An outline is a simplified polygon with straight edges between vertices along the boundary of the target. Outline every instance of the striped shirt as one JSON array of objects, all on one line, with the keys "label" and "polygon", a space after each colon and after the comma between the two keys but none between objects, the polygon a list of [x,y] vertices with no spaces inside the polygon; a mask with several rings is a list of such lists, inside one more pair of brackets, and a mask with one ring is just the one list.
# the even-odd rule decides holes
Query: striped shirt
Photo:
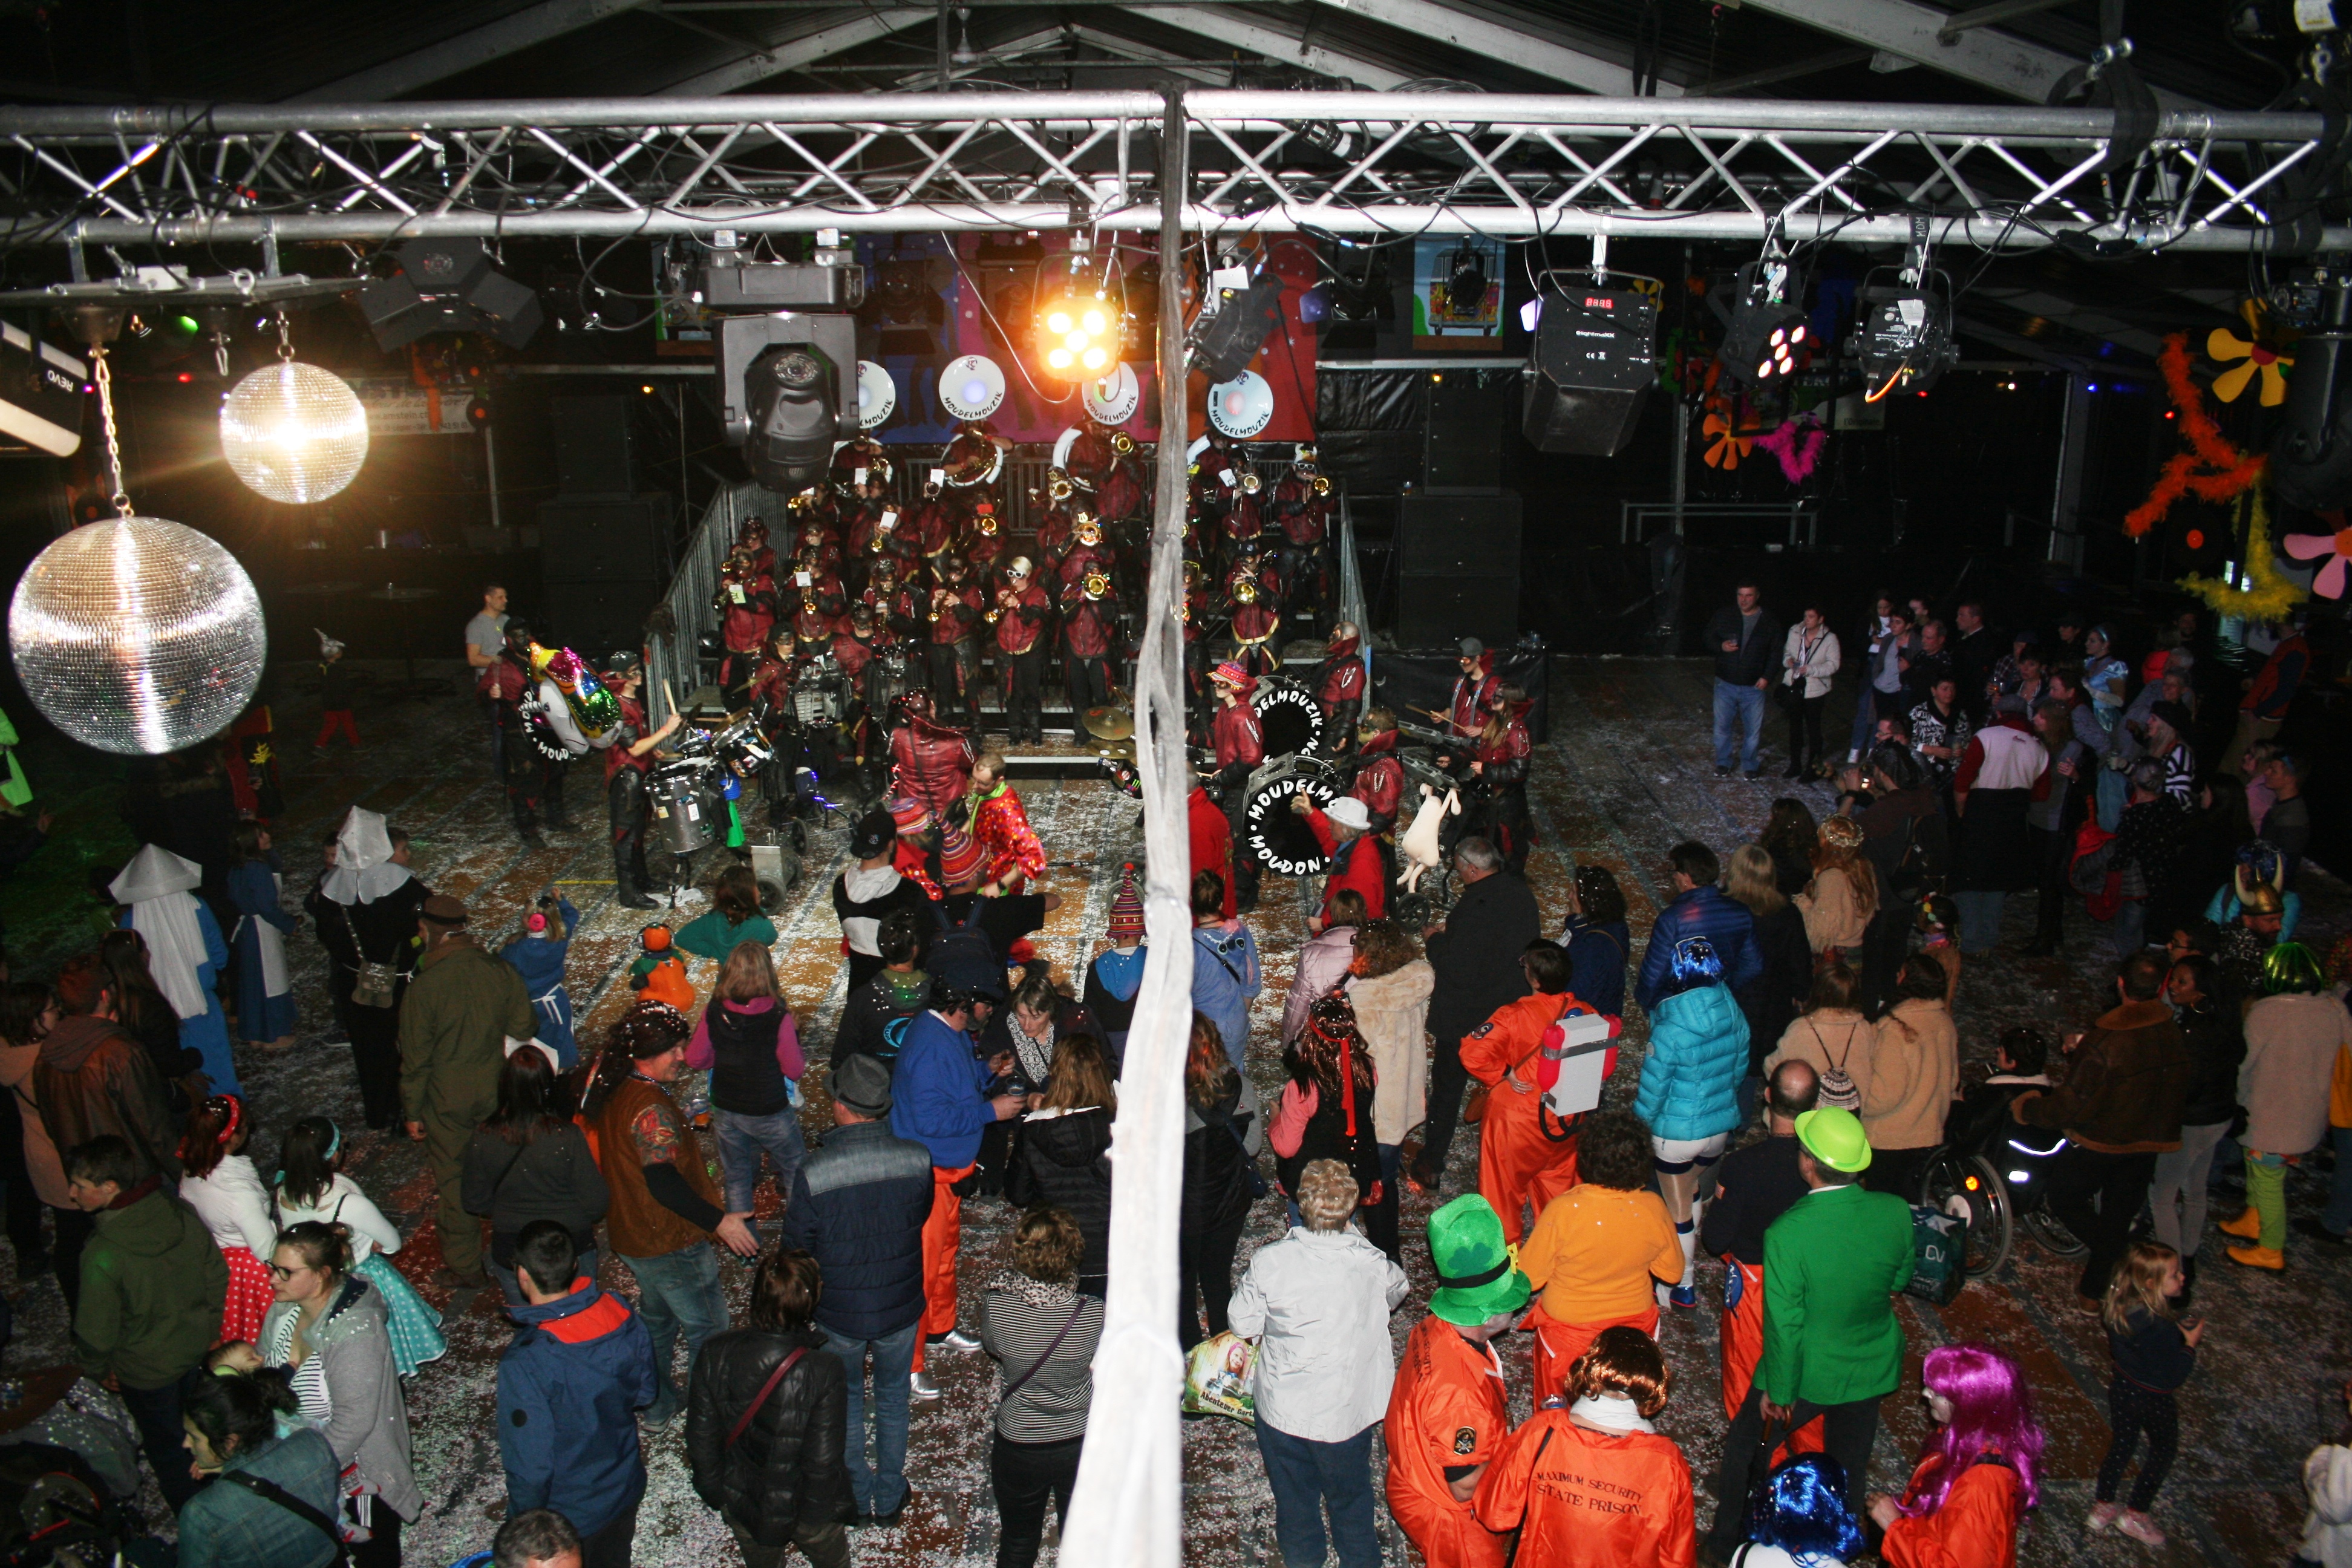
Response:
[{"label": "striped shirt", "polygon": [[985,1292],[982,1326],[982,1347],[999,1362],[1005,1385],[1020,1383],[1020,1387],[1000,1402],[995,1419],[996,1431],[1010,1441],[1029,1445],[1068,1441],[1084,1436],[1091,1394],[1091,1363],[1102,1326],[1103,1302],[1096,1297],[1077,1295],[1066,1286],[1047,1285],[1011,1272],[999,1275]]}]

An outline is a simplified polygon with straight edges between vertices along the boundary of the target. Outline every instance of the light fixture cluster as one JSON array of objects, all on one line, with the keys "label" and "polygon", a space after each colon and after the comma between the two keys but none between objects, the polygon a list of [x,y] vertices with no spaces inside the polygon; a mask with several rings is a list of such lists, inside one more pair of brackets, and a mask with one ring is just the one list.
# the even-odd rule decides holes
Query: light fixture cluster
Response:
[{"label": "light fixture cluster", "polygon": [[1053,379],[1067,382],[1105,376],[1118,363],[1123,341],[1123,304],[1094,272],[1090,246],[1083,237],[1073,236],[1071,247],[1063,257],[1041,265],[1034,314],[1035,347],[1045,372]]}]

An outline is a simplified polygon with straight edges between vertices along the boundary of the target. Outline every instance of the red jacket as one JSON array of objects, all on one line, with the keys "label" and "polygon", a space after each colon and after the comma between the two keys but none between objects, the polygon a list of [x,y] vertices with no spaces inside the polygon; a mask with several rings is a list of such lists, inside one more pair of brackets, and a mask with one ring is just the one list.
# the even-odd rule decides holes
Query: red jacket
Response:
[{"label": "red jacket", "polygon": [[1531,739],[1524,722],[1515,717],[1509,721],[1499,742],[1489,743],[1482,739],[1475,748],[1475,759],[1482,764],[1482,775],[1491,785],[1524,782],[1532,748]]},{"label": "red jacket", "polygon": [[1475,736],[1484,726],[1486,709],[1500,683],[1492,673],[1492,654],[1481,654],[1475,662],[1473,670],[1457,680],[1449,711],[1449,723],[1454,732],[1465,737]]},{"label": "red jacket", "polygon": [[1064,627],[1065,646],[1070,657],[1082,659],[1113,657],[1119,638],[1111,601],[1093,601],[1078,596],[1067,605]]},{"label": "red jacket", "polygon": [[929,603],[935,615],[929,625],[930,642],[947,646],[972,637],[982,622],[986,604],[978,586],[967,584],[960,589],[944,585],[931,593]]},{"label": "red jacket", "polygon": [[1261,722],[1254,708],[1246,700],[1237,700],[1220,708],[1211,724],[1211,739],[1217,763],[1221,768],[1241,763],[1255,768],[1265,760]]},{"label": "red jacket", "polygon": [[1333,712],[1339,703],[1362,698],[1365,692],[1365,670],[1360,655],[1351,638],[1349,649],[1327,660],[1316,697],[1327,716]]},{"label": "red jacket", "polygon": [[502,648],[478,677],[478,691],[494,701],[511,704],[521,701],[534,682],[520,662]]},{"label": "red jacket", "polygon": [[[1957,1477],[1941,1509],[1924,1516],[1901,1516],[1885,1533],[1880,1554],[1889,1568],[2015,1568],[2019,1478],[2013,1469],[1997,1460],[1980,1460]],[[1918,1467],[1906,1493],[1906,1500],[1919,1491],[1937,1460],[1928,1459]]]},{"label": "red jacket", "polygon": [[760,661],[750,691],[750,697],[754,705],[764,701],[773,711],[782,712],[791,710],[794,669],[793,665],[771,655]]},{"label": "red jacket", "polygon": [[642,703],[635,698],[616,697],[621,713],[621,720],[611,744],[603,750],[604,779],[608,784],[623,768],[649,773],[655,763],[651,751],[640,758],[629,755],[629,747],[650,733],[648,719]]},{"label": "red jacket", "polygon": [[1327,857],[1332,858],[1322,912],[1328,922],[1332,900],[1343,889],[1352,889],[1362,896],[1370,920],[1384,919],[1386,879],[1379,850],[1369,836],[1360,837],[1344,846],[1339,844],[1335,826],[1321,809],[1310,809],[1304,818]]},{"label": "red jacket", "polygon": [[1237,897],[1232,862],[1230,826],[1225,814],[1202,788],[1196,787],[1189,795],[1187,808],[1191,869],[1195,876],[1202,870],[1215,870],[1224,881],[1223,918],[1232,920],[1237,913]]},{"label": "red jacket", "polygon": [[1000,782],[992,795],[979,803],[972,815],[971,832],[981,849],[983,862],[982,884],[1000,883],[1014,891],[1024,881],[1043,876],[1047,865],[1045,853],[1027,819],[1022,800],[1009,784]]},{"label": "red jacket", "polygon": [[1116,558],[1106,544],[1076,544],[1062,560],[1057,572],[1058,582],[1066,589],[1080,584],[1088,570],[1098,571],[1108,575],[1112,573]]},{"label": "red jacket", "polygon": [[943,816],[949,807],[967,792],[970,768],[976,754],[971,739],[960,731],[919,716],[910,716],[909,722],[893,731],[889,743],[897,794],[920,801],[937,816]]},{"label": "red jacket", "polygon": [[1034,580],[1018,595],[1013,607],[1002,610],[994,627],[995,643],[1000,650],[1009,655],[1024,654],[1035,647],[1042,634],[1042,624],[1051,613],[1051,601]]},{"label": "red jacket", "polygon": [[[720,591],[725,606],[721,621],[722,643],[729,652],[755,652],[763,646],[775,621],[775,584],[771,577],[762,572],[745,580],[723,584]],[[740,603],[735,595],[739,589],[743,597]]]},{"label": "red jacket", "polygon": [[1272,599],[1263,595],[1252,603],[1234,606],[1230,628],[1237,647],[1244,647],[1262,646],[1270,641],[1279,630],[1280,617],[1272,607]]},{"label": "red jacket", "polygon": [[875,649],[871,645],[857,638],[851,630],[845,627],[836,631],[832,638],[831,650],[844,674],[853,680],[861,676],[873,657]]},{"label": "red jacket", "polygon": [[1386,831],[1396,820],[1405,780],[1402,765],[1395,754],[1397,732],[1386,731],[1361,744],[1362,763],[1348,795],[1365,803],[1375,834]]}]

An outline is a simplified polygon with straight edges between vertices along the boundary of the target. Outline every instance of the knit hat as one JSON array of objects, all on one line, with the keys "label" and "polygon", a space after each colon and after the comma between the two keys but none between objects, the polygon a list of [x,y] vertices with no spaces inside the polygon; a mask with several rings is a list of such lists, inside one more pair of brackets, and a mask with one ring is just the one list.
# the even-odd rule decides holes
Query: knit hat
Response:
[{"label": "knit hat", "polygon": [[1448,1203],[1429,1216],[1427,1233],[1438,1286],[1430,1298],[1431,1313],[1448,1322],[1472,1327],[1501,1314],[1517,1310],[1528,1301],[1533,1290],[1529,1278],[1517,1268],[1515,1252],[1506,1245],[1499,1217],[1486,1197],[1469,1193]]},{"label": "knit hat", "polygon": [[911,798],[904,797],[889,802],[887,808],[897,834],[902,837],[913,836],[930,826],[933,821],[930,812],[921,802]]},{"label": "knit hat", "polygon": [[1139,939],[1145,934],[1146,925],[1144,907],[1135,884],[1135,866],[1129,863],[1123,867],[1120,886],[1109,907],[1108,930],[1114,945],[1126,945],[1125,939]]},{"label": "knit hat", "polygon": [[943,825],[940,847],[940,862],[943,889],[950,894],[972,891],[979,888],[985,865],[985,858],[982,846],[968,828],[950,823]]},{"label": "knit hat", "polygon": [[888,1115],[893,1105],[891,1068],[875,1057],[860,1052],[845,1056],[834,1066],[831,1078],[832,1094],[835,1102],[856,1115],[877,1121]]},{"label": "knit hat", "polygon": [[1860,1119],[1851,1110],[1835,1107],[1820,1107],[1795,1118],[1795,1132],[1802,1147],[1822,1164],[1838,1173],[1851,1174],[1869,1168],[1873,1153]]},{"label": "knit hat", "polygon": [[851,844],[852,854],[858,859],[870,859],[881,854],[892,843],[896,831],[896,824],[891,813],[877,810],[868,813],[858,820],[854,828]]},{"label": "knit hat", "polygon": [[672,933],[665,924],[652,924],[641,930],[641,943],[647,952],[667,952],[672,947]]},{"label": "knit hat", "polygon": [[1368,809],[1362,801],[1352,796],[1341,796],[1332,801],[1325,809],[1325,815],[1331,822],[1360,833],[1369,831],[1370,824]]},{"label": "knit hat", "polygon": [[1251,693],[1256,686],[1256,679],[1238,664],[1231,661],[1224,661],[1217,665],[1211,672],[1211,679],[1237,688],[1244,696]]},{"label": "knit hat", "polygon": [[421,914],[425,921],[443,926],[462,926],[467,923],[468,917],[465,905],[456,898],[446,894],[436,893],[428,897],[422,905]]}]

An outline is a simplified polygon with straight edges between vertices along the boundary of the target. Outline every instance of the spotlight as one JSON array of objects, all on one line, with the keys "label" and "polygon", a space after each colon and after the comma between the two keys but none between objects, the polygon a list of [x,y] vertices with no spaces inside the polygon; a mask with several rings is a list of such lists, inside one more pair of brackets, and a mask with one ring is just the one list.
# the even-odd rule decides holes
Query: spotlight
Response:
[{"label": "spotlight", "polygon": [[381,348],[390,351],[434,332],[477,331],[515,349],[524,346],[540,328],[544,315],[536,293],[492,268],[486,245],[479,239],[416,239],[401,246],[395,255],[400,269],[392,277],[369,280],[361,289],[361,305]]},{"label": "spotlight", "polygon": [[1726,374],[1742,384],[1761,384],[1793,375],[1812,346],[1811,331],[1801,305],[1783,301],[1789,271],[1787,261],[1776,258],[1740,269],[1738,302],[1728,317],[1725,339],[1718,356]]},{"label": "spotlight", "polygon": [[1887,286],[1866,283],[1858,293],[1863,314],[1854,340],[1868,401],[1875,402],[1897,388],[1923,395],[1958,358],[1958,348],[1952,338],[1948,279],[1941,296],[1932,289],[1926,276],[1911,273],[1916,279]]},{"label": "spotlight", "polygon": [[1064,256],[1042,264],[1033,294],[1036,342],[1043,352],[1045,368],[1051,378],[1070,382],[1101,374],[1117,361],[1122,346],[1124,306],[1094,275],[1090,247],[1083,237],[1073,237],[1071,248]]},{"label": "spotlight", "polygon": [[1449,257],[1443,304],[1433,301],[1432,316],[1443,321],[1456,322],[1476,322],[1483,318],[1486,298],[1490,286],[1486,268],[1486,258],[1467,240]]},{"label": "spotlight", "polygon": [[776,313],[721,315],[718,321],[718,367],[722,426],[730,443],[744,447],[746,466],[761,486],[791,496],[821,479],[829,466],[835,444],[857,435],[862,397],[855,317],[845,313],[864,301],[865,269],[848,261],[827,231],[820,231],[815,263],[710,265],[696,279],[703,305],[717,311],[759,310]]},{"label": "spotlight", "polygon": [[745,445],[745,463],[760,484],[781,493],[794,493],[805,487],[828,466],[841,426],[835,396],[836,368],[817,350],[804,344],[781,344],[760,353],[747,372],[745,393],[751,428]]},{"label": "spotlight", "polygon": [[1205,371],[1213,384],[1235,381],[1280,323],[1281,278],[1262,268],[1240,289],[1222,289],[1215,313],[1196,326],[1190,367]]}]

